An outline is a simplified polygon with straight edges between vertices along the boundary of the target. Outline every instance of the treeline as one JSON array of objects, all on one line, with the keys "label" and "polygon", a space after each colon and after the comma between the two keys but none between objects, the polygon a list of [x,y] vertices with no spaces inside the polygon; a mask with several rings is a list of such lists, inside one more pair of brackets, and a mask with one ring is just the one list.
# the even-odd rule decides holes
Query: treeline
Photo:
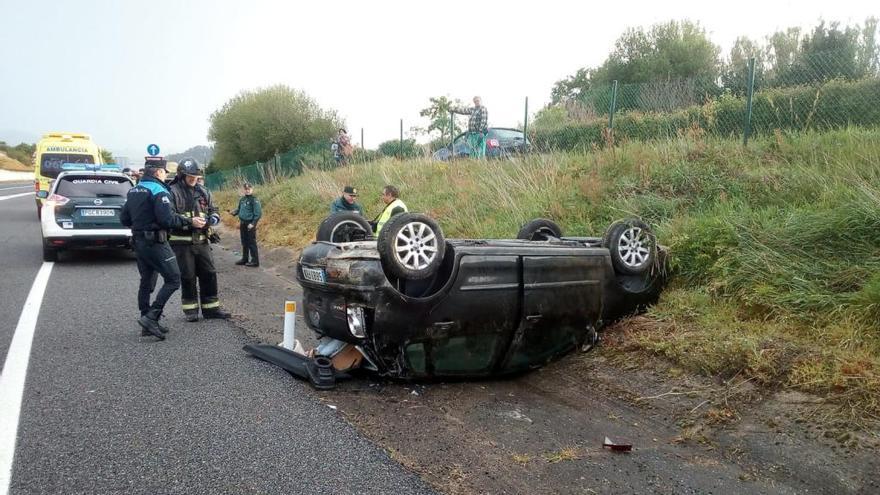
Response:
[{"label": "treeline", "polygon": [[0,152],[2,152],[11,158],[25,165],[33,165],[33,156],[37,146],[34,144],[21,143],[15,146],[9,146],[5,141],[0,141]]},{"label": "treeline", "polygon": [[726,91],[736,95],[745,94],[749,59],[754,58],[756,86],[761,88],[800,85],[836,79],[854,80],[880,73],[880,46],[877,39],[878,19],[871,16],[860,25],[842,26],[838,23],[821,22],[811,30],[805,32],[796,27],[779,31],[759,41],[739,36],[726,57],[721,57],[721,49],[710,40],[704,28],[691,21],[670,21],[647,28],[632,28],[624,32],[603,64],[593,68],[582,67],[576,73],[556,82],[551,92],[552,104],[585,97],[594,90],[607,88],[614,80],[623,85],[688,79],[696,82],[696,96],[717,96]]}]

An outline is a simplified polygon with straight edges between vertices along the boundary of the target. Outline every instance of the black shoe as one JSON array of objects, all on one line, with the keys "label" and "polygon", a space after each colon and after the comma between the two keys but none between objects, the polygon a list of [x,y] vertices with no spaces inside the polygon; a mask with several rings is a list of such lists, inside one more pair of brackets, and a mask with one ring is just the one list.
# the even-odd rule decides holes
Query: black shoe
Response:
[{"label": "black shoe", "polygon": [[205,319],[230,319],[232,314],[221,309],[216,309],[209,311],[202,311],[202,314]]},{"label": "black shoe", "polygon": [[237,261],[236,260],[235,265],[242,266],[240,265],[245,265],[249,262],[247,260],[241,259]]},{"label": "black shoe", "polygon": [[139,324],[143,329],[143,330],[154,336],[160,340],[165,340],[165,336],[158,325],[158,319],[161,313],[158,310],[152,309],[138,319]]},{"label": "black shoe", "polygon": [[[156,322],[158,326],[160,331],[164,334],[168,333],[170,329],[161,323],[157,320],[157,322]],[[150,333],[146,330],[142,328],[141,331],[141,336],[146,336],[153,335]],[[160,313],[159,317],[160,319],[162,315]],[[147,313],[145,313],[140,316],[143,316]]]},{"label": "black shoe", "polygon": [[260,267],[259,262],[249,262],[245,264],[245,266],[250,267]]},{"label": "black shoe", "polygon": [[199,319],[198,313],[185,313],[185,320],[188,322],[197,322]]}]

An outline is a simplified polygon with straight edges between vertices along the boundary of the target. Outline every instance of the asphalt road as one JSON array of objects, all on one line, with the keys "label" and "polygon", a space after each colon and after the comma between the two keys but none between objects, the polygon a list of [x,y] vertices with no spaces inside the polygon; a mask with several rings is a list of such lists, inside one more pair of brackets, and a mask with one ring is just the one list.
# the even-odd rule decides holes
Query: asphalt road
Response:
[{"label": "asphalt road", "polygon": [[[64,253],[52,267],[36,324],[22,399],[10,482],[0,493],[146,493],[432,493],[424,483],[359,434],[298,381],[241,351],[248,338],[230,322],[210,320],[192,324],[184,323],[176,294],[166,311],[171,332],[164,343],[140,335],[135,321],[136,267],[130,252]],[[40,233],[32,196],[1,199],[28,189],[0,190],[0,350],[4,365],[14,358],[8,351],[28,293],[41,266]],[[4,391],[0,404],[7,406],[12,398]],[[19,184],[0,183],[0,189]]]}]

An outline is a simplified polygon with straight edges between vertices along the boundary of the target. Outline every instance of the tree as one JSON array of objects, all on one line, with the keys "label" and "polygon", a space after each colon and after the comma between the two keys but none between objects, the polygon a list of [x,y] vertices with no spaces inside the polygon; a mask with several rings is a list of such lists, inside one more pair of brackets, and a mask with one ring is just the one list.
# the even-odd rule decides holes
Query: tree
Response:
[{"label": "tree", "polygon": [[101,148],[100,151],[103,163],[115,163],[115,159],[111,151]]},{"label": "tree", "polygon": [[[462,102],[457,99],[453,101],[445,96],[428,98],[430,105],[419,112],[420,116],[429,118],[429,126],[425,129],[415,129],[430,136],[432,132],[440,131],[439,141],[448,142],[456,135],[463,130],[455,123],[450,114],[452,108],[463,106]],[[455,127],[451,131],[451,125]]]},{"label": "tree", "polygon": [[569,100],[576,99],[592,88],[592,69],[580,68],[575,74],[555,83],[551,91],[551,104],[557,104]]},{"label": "tree", "polygon": [[303,92],[280,84],[268,88],[242,92],[230,100],[211,115],[208,138],[215,142],[212,166],[219,170],[266,160],[279,152],[321,140],[331,140],[342,123],[334,111],[322,109],[315,101]]},{"label": "tree", "polygon": [[755,58],[755,87],[763,87],[764,70],[766,55],[765,49],[756,42],[746,37],[738,37],[734,43],[729,56],[722,69],[721,78],[722,86],[737,96],[744,95],[747,90],[748,68],[750,59]]},{"label": "tree", "polygon": [[878,19],[874,17],[870,17],[866,19],[861,32],[861,40],[857,57],[860,69],[864,74],[876,76],[880,75],[880,47],[877,42],[878,24]]}]

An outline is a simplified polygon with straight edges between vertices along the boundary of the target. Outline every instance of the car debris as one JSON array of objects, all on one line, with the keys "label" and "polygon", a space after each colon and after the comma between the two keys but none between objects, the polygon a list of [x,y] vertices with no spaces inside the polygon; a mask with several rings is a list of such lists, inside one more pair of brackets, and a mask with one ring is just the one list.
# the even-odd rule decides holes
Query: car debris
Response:
[{"label": "car debris", "polygon": [[[319,338],[317,347],[308,351],[262,344],[245,346],[246,352],[279,366],[324,391],[356,370],[365,370],[386,377],[408,380],[455,379],[511,375],[537,368],[575,349],[588,350],[598,342],[598,328],[625,315],[636,313],[656,301],[667,280],[667,250],[658,244],[650,227],[635,218],[614,222],[601,237],[565,237],[557,224],[545,218],[526,223],[515,239],[445,239],[438,224],[425,214],[405,213],[392,217],[376,239],[365,229],[357,231],[358,220],[341,213],[323,220],[317,241],[304,248],[296,267],[296,277],[303,289],[302,305],[305,323]],[[344,229],[334,228],[334,221],[345,225]]]},{"label": "car debris", "polygon": [[616,443],[606,436],[602,445],[603,448],[607,448],[613,451],[622,452],[628,452],[632,451],[632,444]]}]

